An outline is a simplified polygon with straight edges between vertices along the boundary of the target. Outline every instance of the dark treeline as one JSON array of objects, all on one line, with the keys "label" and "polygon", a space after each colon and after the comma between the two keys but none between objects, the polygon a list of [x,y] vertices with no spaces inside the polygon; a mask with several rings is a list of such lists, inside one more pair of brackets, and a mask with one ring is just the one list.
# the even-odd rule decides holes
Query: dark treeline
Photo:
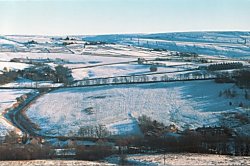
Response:
[{"label": "dark treeline", "polygon": [[22,160],[41,159],[49,159],[53,157],[52,151],[50,146],[43,145],[45,146],[35,145],[28,145],[12,144],[8,144],[4,143],[6,144],[0,144],[0,160]]},{"label": "dark treeline", "polygon": [[234,73],[235,77],[234,75],[236,81],[236,85],[238,85],[240,87],[246,88],[250,88],[250,70],[242,70],[238,71],[235,71]]},{"label": "dark treeline", "polygon": [[139,117],[138,123],[145,137],[140,141],[140,144],[136,144],[134,145],[140,148],[136,149],[140,152],[142,152],[149,148],[149,149],[157,151],[161,150],[168,152],[184,152],[207,153],[223,154],[236,155],[250,155],[250,137],[246,136],[239,136],[232,130],[226,127],[203,127],[195,129],[187,129],[181,132],[173,125],[168,126],[164,126],[164,124],[160,123],[155,120],[151,120],[148,116],[142,115],[144,116]]},{"label": "dark treeline", "polygon": [[220,83],[234,83],[241,88],[250,88],[250,70],[248,69],[242,69],[240,70],[236,70],[230,73],[231,72],[226,72],[218,74],[216,80],[215,78],[215,82]]},{"label": "dark treeline", "polygon": [[243,67],[243,64],[239,62],[233,62],[229,63],[224,63],[212,64],[208,66],[208,70],[212,71],[219,70],[235,69],[239,69]]},{"label": "dark treeline", "polygon": [[18,77],[18,73],[14,71],[8,71],[10,72],[5,72],[1,75],[0,73],[0,85],[9,83],[15,81]]},{"label": "dark treeline", "polygon": [[[179,131],[177,127],[174,125],[165,126],[165,125],[144,115],[138,118],[138,124],[144,136],[117,136],[107,135],[107,130],[101,126],[97,126],[89,128],[83,128],[78,132],[85,136],[90,136],[89,132],[93,131],[96,135],[94,140],[86,144],[80,142],[73,138],[68,138],[62,142],[68,141],[67,146],[52,145],[45,143],[39,143],[36,138],[30,139],[26,138],[25,141],[18,141],[19,136],[15,134],[11,133],[8,134],[0,145],[0,160],[21,160],[40,159],[63,158],[67,158],[83,160],[99,160],[114,154],[120,155],[121,160],[125,160],[126,154],[147,153],[165,153],[170,152],[183,153],[187,152],[198,153],[225,154],[230,155],[250,156],[250,137],[239,136],[231,129],[224,127],[202,127],[195,129],[187,129],[183,131]],[[58,150],[63,150],[63,153],[58,153]]]},{"label": "dark treeline", "polygon": [[21,77],[29,79],[35,81],[50,81],[54,82],[63,83],[66,85],[67,85],[73,82],[73,78],[70,69],[61,65],[56,66],[54,70],[50,67],[46,65],[39,65],[41,66],[37,66],[25,69],[18,72],[18,73]]},{"label": "dark treeline", "polygon": [[47,145],[37,144],[39,143],[29,144],[23,144],[23,141],[21,136],[12,131],[13,132],[9,132],[5,137],[5,138],[0,140],[0,160],[22,160],[41,159],[48,159],[52,157],[53,155],[51,146]]},{"label": "dark treeline", "polygon": [[36,65],[36,66],[24,69],[25,70],[19,70],[7,71],[7,69],[4,70],[2,75],[1,73],[0,76],[0,84],[6,84],[14,81],[18,79],[18,77],[21,77],[35,81],[50,81],[59,83],[63,83],[66,85],[71,84],[73,81],[72,73],[70,69],[61,65],[56,66],[55,69],[53,69],[49,66],[45,65]]}]

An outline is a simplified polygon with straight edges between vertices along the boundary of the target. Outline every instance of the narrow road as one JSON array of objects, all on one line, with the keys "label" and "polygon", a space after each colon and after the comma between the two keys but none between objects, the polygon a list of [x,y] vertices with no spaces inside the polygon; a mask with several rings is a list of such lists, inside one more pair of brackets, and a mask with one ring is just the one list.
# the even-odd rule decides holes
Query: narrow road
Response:
[{"label": "narrow road", "polygon": [[23,116],[22,112],[26,111],[34,101],[38,99],[41,96],[51,91],[49,90],[43,93],[35,92],[30,96],[16,108],[7,112],[4,116],[7,120],[11,121],[14,126],[18,128],[24,133],[28,134],[32,136],[38,136],[46,138],[51,138],[47,136],[43,136],[37,133],[33,127],[34,125]]}]

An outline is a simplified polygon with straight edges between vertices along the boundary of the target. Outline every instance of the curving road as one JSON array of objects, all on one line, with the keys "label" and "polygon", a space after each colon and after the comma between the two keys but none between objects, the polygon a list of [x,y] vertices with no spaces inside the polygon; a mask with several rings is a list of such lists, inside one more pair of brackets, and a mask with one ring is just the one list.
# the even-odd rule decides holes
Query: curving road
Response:
[{"label": "curving road", "polygon": [[14,126],[20,129],[23,133],[28,134],[32,136],[35,136],[46,137],[48,136],[43,136],[35,132],[35,129],[33,128],[33,124],[25,118],[22,114],[22,112],[26,111],[33,102],[41,96],[48,92],[50,92],[50,90],[44,92],[43,93],[39,93],[38,91],[34,93],[30,96],[17,107],[7,112],[4,116],[7,120],[11,121]]}]

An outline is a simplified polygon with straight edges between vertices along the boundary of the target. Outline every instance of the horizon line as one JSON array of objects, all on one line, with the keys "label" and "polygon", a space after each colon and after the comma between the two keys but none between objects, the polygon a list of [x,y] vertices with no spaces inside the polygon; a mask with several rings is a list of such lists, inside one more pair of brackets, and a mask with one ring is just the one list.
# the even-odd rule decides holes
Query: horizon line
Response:
[{"label": "horizon line", "polygon": [[113,35],[142,35],[159,34],[163,34],[180,33],[193,33],[206,32],[210,33],[217,32],[249,32],[250,34],[250,30],[192,30],[188,31],[171,31],[147,32],[143,32],[121,33],[110,33],[86,34],[57,34],[53,35],[47,34],[0,34],[0,36],[52,36],[71,36],[96,36]]}]

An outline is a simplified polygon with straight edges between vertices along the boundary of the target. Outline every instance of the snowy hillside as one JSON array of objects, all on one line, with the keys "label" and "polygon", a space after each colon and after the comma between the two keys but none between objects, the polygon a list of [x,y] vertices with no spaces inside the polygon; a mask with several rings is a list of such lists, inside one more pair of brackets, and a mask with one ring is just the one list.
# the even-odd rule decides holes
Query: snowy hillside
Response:
[{"label": "snowy hillside", "polygon": [[[41,129],[40,133],[66,135],[72,131],[76,134],[81,126],[103,124],[114,134],[124,135],[125,134],[139,134],[138,126],[135,118],[143,114],[166,124],[166,125],[175,124],[181,129],[188,127],[192,128],[207,125],[219,125],[222,113],[239,112],[238,105],[244,99],[241,96],[231,99],[219,97],[219,93],[229,88],[233,88],[241,94],[241,90],[237,89],[231,84],[217,84],[212,81],[197,81],[199,82],[160,83],[156,84],[136,85],[109,86],[90,88],[76,88],[61,90],[57,90],[39,98],[35,104],[31,106],[27,112],[28,117],[34,122],[39,125]],[[231,106],[228,104],[231,100],[232,104]]]},{"label": "snowy hillside", "polygon": [[[56,66],[61,65],[68,68],[74,80],[105,78],[120,76],[148,75],[144,78],[159,80],[163,78],[175,79],[185,77],[199,78],[216,74],[205,69],[212,64],[237,63],[241,63],[244,68],[249,68],[249,61],[240,58],[250,58],[250,34],[246,32],[187,32],[185,33],[140,34],[85,36],[56,37],[50,36],[0,36],[0,74],[4,74],[8,68],[15,71],[34,66],[38,68],[43,65],[54,70]],[[231,115],[225,116],[225,113],[242,112],[238,107],[243,100],[245,106],[249,108],[249,100],[244,100],[244,91],[230,84],[217,84],[212,81],[193,81],[195,82],[162,83],[139,85],[135,84],[127,85],[84,88],[60,89],[45,95],[32,104],[27,114],[31,121],[39,126],[42,134],[55,135],[66,135],[70,133],[76,134],[81,126],[103,124],[115,135],[136,134],[141,134],[137,122],[138,116],[144,114],[167,125],[174,124],[180,129],[193,128],[205,125],[213,125],[228,124],[233,120],[228,120]],[[43,80],[39,81],[19,75],[18,78],[1,87],[21,87],[47,85],[51,87],[63,86],[63,82],[57,85],[50,80]],[[229,88],[234,89],[239,95],[234,98],[219,97],[219,93]],[[236,121],[231,127],[244,132],[243,128]],[[198,54],[189,54],[184,52],[193,52]],[[79,82],[73,85],[81,86]],[[3,94],[4,99],[8,94]],[[245,128],[249,127],[245,124]]]},{"label": "snowy hillside", "polygon": [[194,52],[199,54],[210,55],[222,56],[238,58],[249,58],[250,44],[250,32],[185,32],[181,33],[172,33],[150,34],[116,35],[108,35],[85,37],[84,39],[88,41],[101,41],[113,43],[127,44],[135,46],[150,48],[159,48],[173,51],[188,52]]},{"label": "snowy hillside", "polygon": [[[71,44],[66,46],[61,44],[64,42],[63,37],[39,36],[0,36],[0,46],[1,52],[28,52],[51,53],[57,53],[92,54],[95,48],[87,47],[90,49],[83,49],[82,46],[86,41],[100,41],[124,45],[130,45],[148,48],[165,49],[165,50],[185,52],[193,52],[204,55],[222,56],[238,58],[249,58],[250,44],[250,32],[233,32],[186,32],[170,33],[148,34],[132,34],[110,35],[86,36],[73,36],[74,39],[77,39]],[[104,50],[102,52],[99,48],[99,54],[110,55],[117,55],[124,56],[131,55],[130,51],[125,46],[124,49],[112,50]],[[142,52],[136,52],[137,56],[143,53],[144,58],[146,54]],[[31,44],[27,43],[31,41],[35,41],[37,43]],[[135,50],[137,48],[132,48]]]}]

